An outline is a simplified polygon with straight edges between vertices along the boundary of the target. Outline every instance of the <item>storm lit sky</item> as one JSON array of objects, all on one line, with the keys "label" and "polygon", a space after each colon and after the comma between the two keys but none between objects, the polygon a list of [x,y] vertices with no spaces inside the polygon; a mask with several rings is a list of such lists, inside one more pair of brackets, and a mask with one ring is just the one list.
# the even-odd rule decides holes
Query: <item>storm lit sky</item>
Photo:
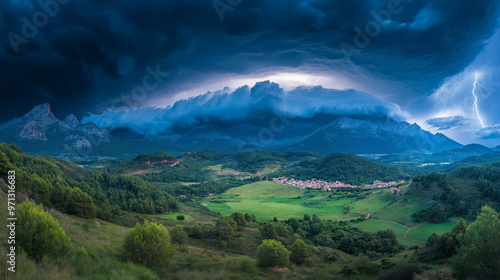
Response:
[{"label": "storm lit sky", "polygon": [[[229,111],[240,110],[247,104],[280,104],[282,110],[299,114],[312,114],[317,110],[328,110],[333,113],[376,113],[417,124],[433,133],[440,132],[463,144],[480,143],[489,146],[500,146],[500,34],[498,27],[500,4],[498,0],[420,0],[313,1],[301,0],[278,1],[274,0],[166,1],[148,0],[142,1],[6,0],[0,2],[0,32],[4,35],[0,52],[1,123],[24,114],[37,104],[50,102],[52,111],[61,118],[70,113],[104,127],[124,126],[141,133],[152,133],[143,126],[154,126],[154,131],[163,131],[175,120],[181,122],[216,112],[244,123],[244,117]],[[267,89],[274,98],[266,99]]]}]

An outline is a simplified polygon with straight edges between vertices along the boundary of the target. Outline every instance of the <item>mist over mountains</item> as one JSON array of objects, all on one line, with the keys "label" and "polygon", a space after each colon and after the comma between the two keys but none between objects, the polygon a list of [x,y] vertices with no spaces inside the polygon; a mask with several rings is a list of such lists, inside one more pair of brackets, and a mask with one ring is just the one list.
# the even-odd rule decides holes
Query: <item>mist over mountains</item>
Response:
[{"label": "mist over mountains", "polygon": [[[224,149],[241,151],[265,149],[281,151],[312,151],[324,153],[346,152],[358,154],[377,154],[427,152],[439,152],[463,147],[441,133],[433,134],[422,129],[416,124],[410,124],[402,120],[406,114],[395,104],[386,102],[366,93],[353,90],[333,90],[320,87],[300,87],[287,92],[277,84],[267,81],[258,83],[252,88],[245,86],[232,91],[227,88],[177,102],[166,108],[149,108],[120,111],[107,110],[100,115],[89,115],[80,122],[72,113],[63,120],[56,119],[48,104],[36,106],[25,116],[11,120],[0,126],[3,141],[17,143],[29,152],[45,153],[60,150],[94,148],[104,143],[119,143],[128,138],[138,138],[150,143],[154,142],[187,150],[212,149]],[[133,154],[134,146],[128,148]],[[108,131],[115,132],[114,137]]]}]

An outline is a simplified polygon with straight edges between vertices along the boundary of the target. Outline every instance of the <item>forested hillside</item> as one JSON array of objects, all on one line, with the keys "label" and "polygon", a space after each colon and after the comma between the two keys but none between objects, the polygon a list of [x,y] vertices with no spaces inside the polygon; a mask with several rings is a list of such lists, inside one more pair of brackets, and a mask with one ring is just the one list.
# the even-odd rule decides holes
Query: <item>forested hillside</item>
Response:
[{"label": "forested hillside", "polygon": [[428,201],[428,206],[413,215],[414,219],[428,221],[434,223],[439,223],[452,216],[457,216],[470,219],[474,219],[480,211],[482,206],[486,204],[497,210],[500,210],[500,162],[494,162],[479,166],[469,166],[460,168],[449,173],[442,173],[434,172],[424,175],[414,177],[410,194],[414,193],[422,197],[427,197]]},{"label": "forested hillside", "polygon": [[[19,227],[19,264],[30,267],[29,273],[21,270],[19,279],[180,279],[308,279],[313,275],[318,279],[401,279],[441,279],[464,278],[470,274],[479,279],[494,279],[499,275],[491,258],[470,259],[471,253],[479,256],[495,254],[498,248],[498,213],[484,204],[499,208],[500,162],[479,166],[464,167],[449,173],[432,173],[413,177],[413,184],[401,186],[404,194],[394,195],[387,189],[337,189],[327,193],[317,190],[295,188],[265,181],[266,177],[284,174],[342,181],[353,184],[370,183],[375,180],[409,179],[409,175],[395,167],[377,163],[350,154],[333,154],[326,157],[311,153],[279,153],[265,152],[234,154],[195,152],[177,158],[165,153],[145,154],[121,163],[118,168],[99,171],[86,170],[72,163],[43,157],[26,155],[15,145],[0,144],[0,178],[12,169],[16,172]],[[276,163],[283,166],[283,171],[265,173],[259,176],[240,178],[225,175],[212,177],[214,166],[231,161],[250,170],[261,171]],[[266,219],[262,219],[262,209],[249,208],[244,211],[226,211],[233,206],[249,206],[248,197],[280,215],[280,219],[267,213]],[[412,218],[419,224],[410,228],[382,217],[399,217],[396,212],[408,212],[417,209]],[[433,234],[414,230],[430,226],[437,229],[444,220],[459,223]],[[282,210],[286,203],[300,210],[300,216],[289,216]],[[0,218],[6,218],[6,198],[0,196]],[[406,237],[414,232],[428,238],[427,243]],[[199,203],[211,198],[216,212],[205,207]],[[485,238],[490,229],[494,230],[489,238],[496,241],[484,247]],[[6,268],[5,248],[0,248],[2,268]],[[122,221],[130,214],[140,215],[132,223]],[[131,169],[149,172],[124,175]],[[319,217],[336,210],[339,216]],[[264,191],[269,193],[267,200],[257,196]],[[50,207],[70,215],[63,215],[50,209]],[[38,244],[55,244],[43,247]],[[456,217],[466,217],[467,222]],[[3,230],[0,236],[7,237]]]},{"label": "forested hillside", "polygon": [[350,184],[357,185],[370,184],[377,180],[386,181],[397,181],[410,179],[411,175],[398,167],[371,161],[355,155],[346,153],[338,153],[318,158],[305,159],[275,175],[275,176],[282,175],[287,176],[294,175],[294,177],[301,179],[310,179],[314,178],[332,182],[333,181],[339,181]]},{"label": "forested hillside", "polygon": [[90,171],[80,168],[71,163],[43,157],[26,155],[15,145],[0,144],[0,176],[5,175],[7,170],[11,169],[15,170],[18,183],[16,187],[16,191],[23,193],[34,201],[67,213],[73,214],[88,218],[98,217],[105,220],[112,220],[114,215],[119,215],[121,211],[128,211],[151,214],[156,213],[164,213],[170,210],[176,210],[178,206],[178,201],[164,190],[137,177],[123,176],[116,176],[105,173]]}]

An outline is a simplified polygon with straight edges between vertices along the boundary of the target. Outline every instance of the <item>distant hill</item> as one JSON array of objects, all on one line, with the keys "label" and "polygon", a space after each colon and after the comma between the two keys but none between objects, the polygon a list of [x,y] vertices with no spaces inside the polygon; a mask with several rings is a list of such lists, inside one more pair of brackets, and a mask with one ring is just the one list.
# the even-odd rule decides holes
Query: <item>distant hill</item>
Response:
[{"label": "distant hill", "polygon": [[470,144],[458,149],[454,149],[446,151],[436,154],[437,155],[448,155],[452,156],[463,155],[482,155],[495,152],[495,151],[484,146],[479,144]]},{"label": "distant hill", "polygon": [[339,181],[350,184],[359,185],[370,184],[377,180],[388,181],[408,180],[412,176],[396,166],[375,162],[366,159],[352,154],[344,153],[336,153],[320,158],[305,159],[280,172],[273,174],[273,176],[293,176],[298,179],[306,180],[315,178],[327,181]]},{"label": "distant hill", "polygon": [[494,153],[490,153],[479,156],[471,156],[453,163],[449,165],[444,168],[444,171],[449,172],[457,169],[462,167],[476,165],[482,165],[493,162],[500,161],[500,152],[492,152]]},{"label": "distant hill", "polygon": [[238,153],[235,157],[237,164],[237,169],[243,171],[248,171],[253,173],[268,166],[278,165],[279,166],[283,166],[291,164],[293,162],[297,162],[301,160],[312,159],[316,159],[324,157],[324,155],[318,153],[310,152],[287,152],[265,151],[254,151],[248,152]]},{"label": "distant hill", "polygon": [[[0,162],[0,176],[6,179],[4,170],[14,169],[19,179],[16,182],[16,190],[26,195],[37,203],[41,203],[47,207],[57,209],[62,212],[91,218],[96,217],[110,221],[115,219],[123,211],[152,214],[157,213],[164,213],[169,210],[174,211],[178,209],[178,202],[167,191],[136,176],[115,176],[107,172],[97,172],[81,168],[72,163],[62,160],[57,160],[42,156],[33,156],[22,153],[17,146],[0,143],[0,156],[5,154],[4,160]],[[87,193],[88,197],[85,203],[78,199],[79,206],[86,209],[85,214],[80,211],[76,211],[70,199],[74,194],[81,198],[86,196],[77,192]],[[138,162],[145,163],[149,160],[165,159],[172,160],[171,156],[165,155],[152,155],[151,158],[138,158]],[[4,186],[0,186],[5,191]],[[122,224],[123,220],[118,222]]]},{"label": "distant hill", "polygon": [[496,151],[500,151],[500,145],[498,146],[497,146],[494,148],[492,149]]},{"label": "distant hill", "polygon": [[457,216],[466,217],[473,220],[479,212],[482,206],[488,205],[496,209],[500,209],[500,161],[488,163],[484,165],[472,165],[459,168],[447,173],[442,173],[434,172],[427,174],[413,177],[413,182],[409,189],[404,195],[409,199],[423,199],[428,201],[427,207],[419,211],[414,217],[421,220],[431,221],[436,213],[442,215],[441,219],[453,216]]},{"label": "distant hill", "polygon": [[403,172],[398,168],[390,165],[374,162],[352,154],[342,153],[330,155],[321,160],[319,164],[315,167],[316,171],[315,174],[318,178],[332,181],[335,180],[353,184],[363,184],[372,183],[376,180],[389,181],[395,180],[408,179],[409,175]]},{"label": "distant hill", "polygon": [[107,156],[121,158],[133,156],[140,154],[149,153],[154,153],[160,151],[166,152],[176,156],[181,154],[186,151],[176,147],[163,145],[161,143],[146,141],[142,139],[124,139],[126,140],[114,139],[112,138],[110,142],[101,144],[93,148],[89,156],[99,157],[100,156]]},{"label": "distant hill", "polygon": [[145,154],[141,154],[129,160],[126,160],[116,167],[109,170],[110,172],[118,174],[141,174],[154,169],[162,170],[177,166],[180,164],[179,160],[175,157],[165,152],[155,152],[157,153]]},{"label": "distant hill", "polygon": [[[435,167],[428,167],[437,170],[448,170],[451,168],[447,165],[471,157],[480,157],[489,154],[494,154],[495,151],[479,144],[471,144],[460,148],[429,154],[425,153],[403,154],[392,154],[383,156],[377,159],[377,161],[385,163],[416,167],[424,165],[435,164]],[[485,162],[471,163],[474,164],[481,164]]]}]

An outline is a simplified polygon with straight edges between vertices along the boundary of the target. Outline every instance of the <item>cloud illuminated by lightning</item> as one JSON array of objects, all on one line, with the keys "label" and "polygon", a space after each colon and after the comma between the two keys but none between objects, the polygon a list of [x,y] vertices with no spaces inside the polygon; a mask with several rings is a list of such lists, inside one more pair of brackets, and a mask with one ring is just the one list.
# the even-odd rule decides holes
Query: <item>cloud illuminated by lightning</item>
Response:
[{"label": "cloud illuminated by lightning", "polygon": [[478,103],[478,99],[476,94],[476,90],[478,85],[483,88],[485,87],[478,83],[478,72],[476,72],[475,75],[475,81],[473,86],[472,95],[473,95],[475,100],[473,105],[473,109],[475,112],[479,121],[480,121],[482,128],[486,128],[485,127],[484,123],[480,115],[477,103]]}]

